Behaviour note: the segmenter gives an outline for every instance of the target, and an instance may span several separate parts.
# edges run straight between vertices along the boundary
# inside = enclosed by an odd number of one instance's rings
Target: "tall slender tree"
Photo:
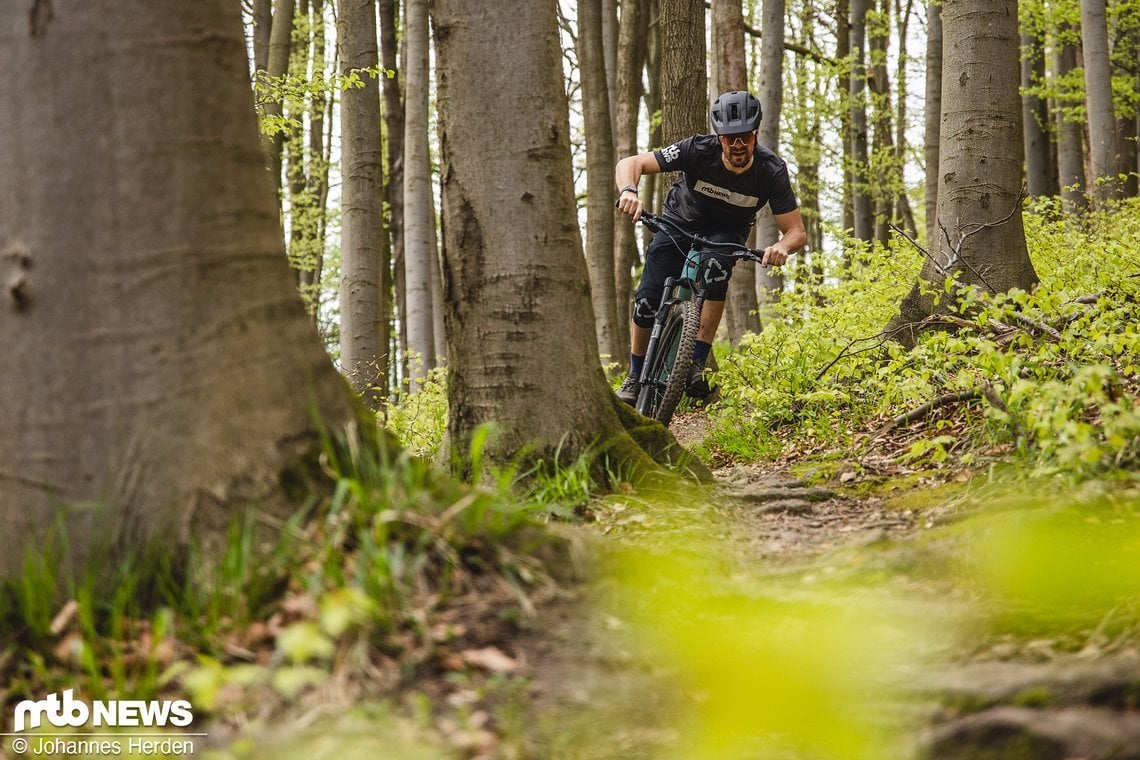
[[[402,67],[399,62],[398,19],[399,4],[397,0],[378,0],[377,8],[380,27],[381,61],[383,72],[381,79],[382,94],[383,130],[385,146],[385,180],[383,196],[387,203],[386,228],[387,235],[384,240],[382,270],[391,274],[392,286],[385,289],[385,309],[383,314],[386,324],[390,323],[392,298],[388,294],[402,293],[404,252],[403,215],[403,167],[405,119],[402,92]],[[388,329],[387,333],[388,355],[395,356],[399,340],[398,331]],[[395,386],[399,362],[388,362],[388,386]]]
[[[943,54],[942,7],[940,0],[931,0],[927,6],[926,93],[924,121],[925,127],[925,197],[926,245],[931,248],[935,245],[937,237],[937,199],[939,168]]]
[[[404,271],[405,275],[404,310],[407,334],[407,349],[411,356],[408,379],[410,391],[416,391],[425,374],[435,365],[432,282],[436,267],[436,235],[429,141],[429,57],[428,0],[407,0],[405,37],[407,48],[405,74],[404,199]]]
[[[356,77],[360,86],[347,88],[342,95],[341,112],[342,210],[340,312],[341,320],[340,343],[341,364],[353,387],[373,409],[380,409],[387,395],[387,326],[385,302],[386,280],[381,242],[383,225],[381,196],[383,185],[380,139],[378,60],[375,8],[374,0],[345,0],[340,4],[337,27],[342,74]]]
[[[712,48],[713,72],[716,94],[736,90],[748,90],[748,84],[743,11],[743,0],[712,0],[712,29],[714,42]],[[751,262],[742,262],[737,265],[730,283],[725,308],[725,322],[730,342],[735,345],[747,332],[759,332],[761,328],[757,295],[755,265]]]
[[[257,135],[239,5],[228,0],[167,1],[73,5],[65,12],[30,14],[21,2],[2,0],[0,14],[7,20],[0,51],[0,276],[5,284],[0,322],[0,420],[0,576],[19,571],[25,546],[41,548],[54,523],[64,524],[73,560],[81,561],[101,548],[115,555],[152,541],[169,546],[219,536],[248,504],[284,517],[294,510],[285,483],[318,442],[314,412],[330,427],[354,418],[348,389],[331,364],[298,296],[284,253],[280,224]],[[84,130],[59,114],[83,113]]]
[[[1083,103],[1060,98],[1054,113],[1058,137],[1057,150],[1058,179],[1062,198],[1062,207],[1066,212],[1073,213],[1087,208],[1086,179],[1083,130],[1073,111],[1078,110]],[[1063,23],[1054,33],[1057,38],[1054,49],[1056,78],[1061,81],[1077,68],[1079,56],[1075,30]],[[1076,101],[1082,100],[1077,96]]]
[[[1112,87],[1112,75],[1109,57],[1108,26],[1105,0],[1080,0],[1083,61],[1084,65],[1091,175],[1089,179],[1093,196],[1099,206],[1121,195],[1121,186],[1117,174],[1116,122],[1114,114]]]
[[[858,239],[868,241],[873,238],[873,221],[874,217],[871,186],[866,99],[867,67],[866,42],[866,21],[872,0],[850,0],[850,53],[852,57],[852,67],[850,77],[850,155],[852,175],[853,234]]]
[[[763,0],[761,52],[760,57],[759,98],[762,105],[763,116],[758,133],[758,142],[774,152],[779,152],[779,127],[782,113],[783,93],[785,6],[784,0]],[[760,309],[778,302],[784,287],[784,278],[782,272],[777,274],[759,266],[755,271],[755,282],[760,294]],[[757,215],[756,228],[756,240],[758,247],[763,248],[776,242],[781,235],[769,208],[765,206]]]
[[[578,0],[578,26],[577,49],[586,140],[587,171],[586,228],[586,256],[591,290],[595,329],[598,351],[612,360],[623,360],[625,351],[617,338],[619,315],[615,281],[614,240],[615,224],[613,174],[615,162],[609,91],[603,54],[603,5],[601,0]]]
[[[619,30],[619,43],[617,51],[615,133],[616,158],[621,158],[638,153],[637,131],[639,106],[642,96],[642,72],[646,63],[650,0],[626,0],[622,3]],[[632,271],[639,261],[639,257],[634,226],[620,218],[620,212],[614,208],[615,224],[614,246],[615,296],[617,300],[619,357],[629,352],[630,344],[628,312],[632,294]],[[642,190],[643,197],[652,200],[648,181]]]

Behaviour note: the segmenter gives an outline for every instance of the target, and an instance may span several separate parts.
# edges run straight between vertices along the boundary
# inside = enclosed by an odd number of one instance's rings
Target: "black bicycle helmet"
[[[762,115],[760,101],[747,91],[732,91],[720,95],[714,102],[710,112],[713,129],[717,135],[741,134],[756,130],[761,121]]]

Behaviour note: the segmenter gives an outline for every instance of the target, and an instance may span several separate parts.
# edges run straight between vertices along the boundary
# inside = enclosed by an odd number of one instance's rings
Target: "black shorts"
[[[634,323],[642,327],[651,327],[662,296],[666,278],[680,276],[690,247],[687,241],[675,235],[671,237],[665,232],[657,232],[647,248],[646,260],[641,280],[635,295],[633,319]],[[737,259],[705,252],[706,301],[724,301],[727,293],[728,282]],[[700,233],[702,237],[715,242],[730,242],[744,247],[747,235],[732,230],[726,231]]]

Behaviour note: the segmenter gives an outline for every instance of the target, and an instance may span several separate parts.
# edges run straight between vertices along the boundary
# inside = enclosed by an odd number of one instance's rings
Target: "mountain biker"
[[[671,171],[680,172],[666,196],[663,216],[687,231],[720,242],[730,242],[743,246],[758,211],[767,203],[782,234],[780,240],[764,249],[763,265],[779,266],[808,240],[785,162],[769,149],[756,143],[757,129],[762,117],[760,102],[745,90],[720,94],[709,111],[715,134],[695,135],[661,149],[624,158],[615,166],[615,181],[620,190],[618,208],[636,223],[645,208],[636,191],[642,175]],[[634,297],[631,331],[631,360],[629,373],[617,393],[627,403],[636,404],[639,378],[666,278],[680,273],[689,247],[673,239],[666,231],[656,233],[648,246],[642,279]],[[706,277],[707,291],[685,393],[695,398],[707,398],[710,390],[702,372],[721,318],[734,259],[712,255]]]

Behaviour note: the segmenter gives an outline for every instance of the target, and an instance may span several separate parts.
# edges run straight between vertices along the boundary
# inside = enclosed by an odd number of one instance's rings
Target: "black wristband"
[[[639,191],[635,185],[631,185],[622,188],[619,192],[619,196],[627,191],[632,192],[636,195]]]

